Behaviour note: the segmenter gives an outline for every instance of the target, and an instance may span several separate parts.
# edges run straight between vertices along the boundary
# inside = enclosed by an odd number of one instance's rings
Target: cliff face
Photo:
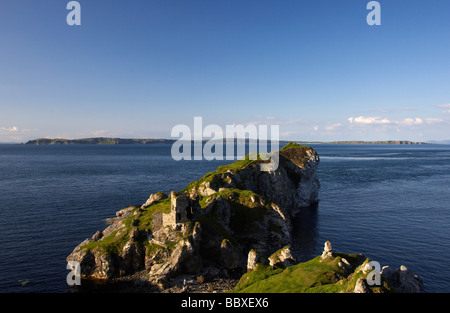
[[[166,287],[169,278],[182,274],[194,274],[207,273],[218,276],[233,272],[243,273],[247,270],[249,252],[261,259],[266,259],[276,251],[291,244],[291,226],[290,218],[299,209],[317,203],[319,184],[315,174],[320,158],[312,148],[293,144],[289,144],[279,151],[279,166],[275,171],[265,172],[260,170],[265,161],[244,159],[229,165],[223,166],[187,186],[184,190],[172,193],[168,196],[162,193],[153,194],[145,204],[140,207],[130,207],[117,212],[109,227],[86,240],[76,247],[66,260],[80,262],[82,276],[106,279],[129,275],[139,271],[144,271],[149,282],[162,288]]]

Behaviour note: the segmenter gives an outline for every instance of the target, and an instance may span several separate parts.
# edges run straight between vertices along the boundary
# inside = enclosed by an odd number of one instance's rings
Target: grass
[[[145,210],[138,215],[133,218],[134,219],[138,221],[138,229],[141,230],[151,230],[153,218],[153,214],[158,212],[165,213],[170,213],[171,204],[171,200],[170,197],[153,203],[149,206],[145,208]]]
[[[100,241],[93,241],[81,247],[81,249],[85,249],[89,251],[94,249],[98,250],[107,255],[117,255],[121,250],[128,240],[129,231],[125,229],[125,231],[121,232],[119,230],[112,232],[109,236],[105,237]]]
[[[151,227],[154,213],[158,212],[169,213],[170,211],[170,197],[153,203],[137,215],[132,214],[139,209],[136,207],[130,216],[122,222],[124,226],[120,229],[113,232],[99,241],[92,241],[80,248],[83,249],[91,250],[95,249],[98,250],[108,255],[116,255],[120,253],[122,249],[129,240],[130,232],[133,227],[137,227],[141,231],[151,230]],[[141,242],[145,244],[146,238],[141,238],[136,241]]]
[[[258,264],[256,269],[243,275],[233,291],[237,293],[330,293],[351,292],[355,289],[356,281],[360,278],[365,278],[366,274],[361,270],[369,260],[361,262],[356,255],[339,253],[336,257],[324,260],[319,256],[307,262],[302,263],[283,269],[272,269],[270,266]],[[356,269],[352,273],[347,273],[337,265],[345,257]],[[369,287],[372,292],[386,292],[393,291],[383,278],[381,286],[371,286]]]
[[[221,176],[229,171],[233,173],[243,170],[253,165],[265,162],[258,153],[258,155],[253,154],[249,154],[242,159],[226,165],[220,166],[214,171],[209,172],[198,180],[190,183],[187,187],[182,190],[182,192],[189,192],[194,189],[196,190],[201,185],[209,182],[209,183],[213,182],[219,186],[223,186],[226,184],[222,180]]]
[[[326,279],[325,278],[335,271],[337,266],[332,263],[325,263],[319,262],[321,257],[317,257],[310,261],[289,267],[284,270],[272,270],[267,266],[261,268],[257,267],[255,270],[244,275],[236,287],[234,292],[255,293],[267,292],[270,293],[296,293],[305,292],[310,288],[314,287],[319,282],[324,283]],[[262,274],[258,272],[262,270]]]
[[[296,149],[300,148],[305,149],[309,149],[310,147],[305,145],[301,145],[296,143],[291,142],[289,143],[283,147],[280,151],[284,151],[292,149]]]

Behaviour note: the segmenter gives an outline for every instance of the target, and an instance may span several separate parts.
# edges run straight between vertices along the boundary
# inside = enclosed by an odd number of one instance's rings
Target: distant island
[[[98,137],[95,138],[72,139],[54,138],[56,139],[41,138],[33,140],[26,142],[26,145],[60,145],[83,144],[109,145],[126,144],[144,144],[167,143],[172,143],[176,140],[160,139],[130,139],[118,138]]]
[[[55,139],[47,138],[42,138],[31,140],[25,143],[27,145],[61,145],[84,144],[108,145],[127,144],[148,144],[163,143],[172,144],[177,140],[171,139],[132,139],[120,138],[98,137],[93,138],[73,139],[53,138]],[[390,140],[388,141],[338,141],[326,142],[296,141],[296,143],[303,144],[385,144],[418,145],[428,144],[424,142],[416,142],[404,140]],[[248,142],[248,140],[240,139],[235,139],[235,141],[241,143]],[[288,142],[286,141],[280,141],[280,145]]]

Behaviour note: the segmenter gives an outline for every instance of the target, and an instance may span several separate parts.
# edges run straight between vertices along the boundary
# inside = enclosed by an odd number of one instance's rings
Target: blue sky
[[[202,116],[204,125],[215,124],[224,127],[228,124],[280,124],[281,139],[304,140],[450,140],[450,1],[437,0],[381,0],[381,26],[369,26],[366,22],[368,0],[311,1],[289,0],[140,0],[79,0],[81,7],[81,26],[69,26],[66,22],[68,0],[1,0],[0,5],[0,142],[20,142],[40,137],[76,138],[102,136],[137,138],[170,138],[171,128],[178,124],[193,126],[193,116]]]

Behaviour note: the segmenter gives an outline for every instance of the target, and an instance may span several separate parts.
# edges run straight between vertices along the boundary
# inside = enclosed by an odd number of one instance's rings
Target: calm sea
[[[66,278],[68,272],[65,259],[77,244],[106,226],[104,219],[114,216],[115,212],[129,205],[142,204],[152,192],[181,190],[190,182],[197,179],[227,161],[173,161],[170,154],[170,144],[127,145],[105,146],[97,145],[49,146],[0,145],[0,292],[63,292],[67,291]],[[321,183],[319,207],[312,209],[305,209],[295,218],[295,254],[299,260],[307,260],[321,253],[325,241],[330,240],[335,250],[351,253],[362,253],[383,265],[399,266],[404,265],[422,277],[427,292],[450,292],[448,262],[450,255],[450,146],[431,145],[421,146],[381,145],[314,145],[321,158],[318,174]]]

